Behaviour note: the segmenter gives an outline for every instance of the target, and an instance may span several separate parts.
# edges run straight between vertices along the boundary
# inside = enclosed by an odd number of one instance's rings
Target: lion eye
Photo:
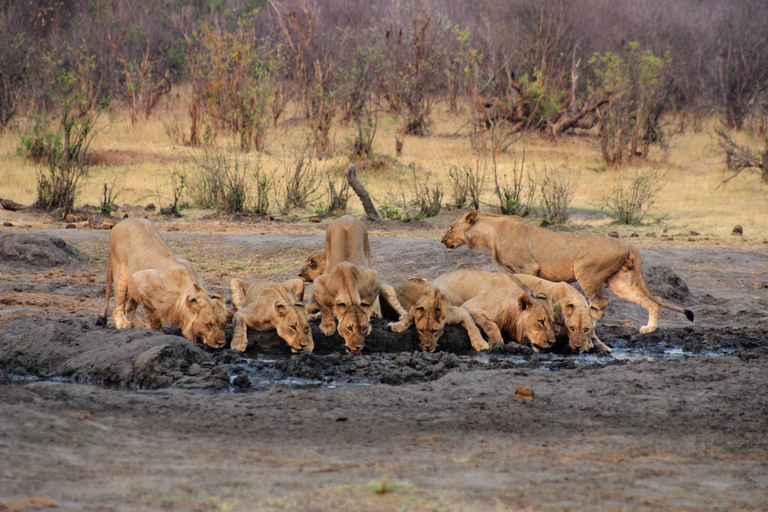
[[[310,332],[310,328],[308,325],[305,329],[305,333],[308,334]]]
[[[291,329],[295,331],[296,331],[296,327],[295,325],[291,325]]]
[[[576,329],[574,328],[576,327],[570,326],[569,328],[571,332],[575,332]]]
[[[545,325],[545,324],[544,320],[539,320],[538,322],[540,326],[544,327]]]
[[[584,332],[587,333],[590,331],[590,327],[589,329],[588,327],[584,329]]]
[[[348,326],[347,329],[347,330],[351,332],[353,331],[353,327],[352,326]]]

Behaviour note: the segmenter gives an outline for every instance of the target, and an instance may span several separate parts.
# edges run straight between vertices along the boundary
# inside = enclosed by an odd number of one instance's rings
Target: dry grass
[[[673,136],[666,151],[657,150],[648,161],[637,163],[621,171],[605,169],[602,164],[597,140],[592,136],[563,137],[559,142],[535,136],[519,138],[498,159],[500,175],[509,174],[525,153],[525,162],[533,168],[566,166],[581,175],[572,206],[576,210],[571,222],[601,231],[614,229],[607,218],[599,212],[599,206],[611,190],[617,174],[628,176],[647,170],[661,171],[666,182],[657,199],[653,214],[663,220],[658,224],[631,229],[639,232],[660,231],[664,228],[700,231],[702,235],[727,238],[734,224],[742,224],[746,237],[768,239],[768,187],[755,175],[745,174],[718,188],[724,174],[724,166],[710,135],[714,126],[713,120],[701,134],[690,131]],[[167,134],[166,126],[185,120],[182,96],[169,99],[150,120],[133,126],[125,119],[100,120],[101,128],[91,147],[106,164],[92,167],[91,176],[79,196],[78,204],[99,204],[102,183],[114,184],[119,193],[117,204],[144,204],[153,202],[159,206],[170,202],[171,193],[168,175],[174,165],[180,165],[195,150],[174,144]],[[392,194],[409,196],[408,164],[423,168],[432,183],[439,183],[450,196],[449,166],[475,163],[466,126],[454,136],[466,121],[463,116],[451,116],[440,107],[435,111],[433,133],[425,138],[407,137],[401,157],[395,158],[394,127],[383,114],[373,149],[386,163],[370,170],[361,165],[360,176],[378,204],[393,203]],[[35,199],[35,166],[16,154],[21,130],[0,134],[0,196],[30,205]],[[286,151],[304,139],[306,132],[298,113],[289,111],[281,120],[281,125],[269,133],[266,153],[257,155],[267,173],[279,172]],[[334,139],[340,151],[318,162],[321,172],[339,177],[349,162],[344,149],[353,136],[353,127],[336,127]],[[482,200],[490,206],[496,203],[487,179]],[[352,213],[363,213],[359,202],[354,198],[349,202]],[[228,137],[220,135],[218,143],[225,147]]]

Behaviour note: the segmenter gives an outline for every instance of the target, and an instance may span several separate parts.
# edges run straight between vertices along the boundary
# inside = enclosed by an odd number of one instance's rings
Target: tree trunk
[[[360,199],[365,211],[367,218],[374,220],[379,220],[380,217],[367,191],[356,175],[356,167],[354,164],[350,164],[345,172],[345,176],[352,189]]]

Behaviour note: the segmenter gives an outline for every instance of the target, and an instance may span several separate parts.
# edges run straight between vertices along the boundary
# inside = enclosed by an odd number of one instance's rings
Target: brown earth
[[[0,233],[0,383],[0,510],[33,510],[55,505],[64,510],[754,510],[768,510],[768,287],[768,256],[764,251],[713,247],[650,246],[641,249],[650,290],[670,302],[688,306],[697,316],[693,325],[674,312],[662,311],[659,331],[642,337],[636,329],[645,323],[646,311],[607,294],[610,303],[597,334],[614,349],[613,355],[569,355],[563,348],[541,355],[511,344],[481,356],[471,353],[465,333],[449,328],[434,354],[419,353],[414,333],[393,334],[384,330],[385,320],[377,320],[362,357],[342,354],[340,337],[325,338],[313,324],[317,353],[293,356],[274,335],[250,333],[252,345],[244,356],[226,349],[214,352],[186,341],[172,328],[164,334],[94,325],[102,303],[107,231],[6,229]],[[195,262],[213,289],[224,292],[230,273],[255,278],[254,268],[284,278],[295,276],[303,259],[323,244],[322,229],[304,226],[305,233],[280,233],[273,223],[244,224],[234,234],[231,225],[199,235],[182,225],[180,232],[162,233],[170,246]],[[444,250],[436,230],[431,238],[371,237],[372,263],[387,283],[417,275],[429,278],[462,265],[494,269],[488,254]],[[384,224],[370,226],[373,233],[425,229]],[[532,387],[533,402],[513,400],[519,385]]]

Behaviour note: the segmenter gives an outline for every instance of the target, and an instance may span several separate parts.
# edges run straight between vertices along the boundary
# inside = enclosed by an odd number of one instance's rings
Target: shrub
[[[503,183],[500,183],[495,156],[492,152],[493,157],[492,164],[495,186],[495,193],[498,199],[501,213],[505,215],[518,215],[524,217],[532,213],[534,208],[534,201],[536,189],[536,179],[528,172],[524,170],[524,152],[519,171],[514,165],[511,183],[507,181],[507,176],[503,174]]]
[[[477,210],[480,206],[480,199],[487,172],[487,167],[478,157],[474,168],[467,164],[457,166],[453,166],[448,169],[448,174],[452,184],[453,194],[451,207],[455,208],[463,208],[469,202],[470,208]]]
[[[413,204],[418,210],[417,216],[420,218],[426,218],[438,215],[442,207],[443,192],[441,187],[437,184],[430,186],[428,176],[422,181],[419,177],[415,168],[412,168],[412,176],[411,185],[413,196]],[[418,173],[424,173],[420,168]]]
[[[658,172],[650,172],[644,175],[638,174],[627,182],[618,178],[613,188],[606,199],[603,207],[618,224],[640,225],[649,213],[655,202],[656,197],[664,185]]]
[[[548,223],[557,224],[562,224],[566,223],[569,217],[568,208],[574,196],[578,183],[578,177],[574,177],[570,170],[563,170],[556,168],[545,168],[540,186],[541,198],[541,205],[545,219]]]
[[[220,212],[229,213],[238,213],[246,211],[247,206],[251,199],[252,187],[248,182],[251,166],[248,155],[233,149],[224,150],[216,146],[212,137],[204,137],[201,154],[192,157],[193,164],[196,168],[196,173],[189,186],[190,193],[193,202],[197,207],[215,209]]]
[[[173,196],[173,200],[171,204],[165,206],[160,209],[161,214],[174,216],[175,217],[181,217],[180,211],[182,207],[181,201],[186,185],[186,175],[180,170],[172,170],[169,174]]]
[[[114,181],[111,185],[103,184],[103,193],[100,208],[100,213],[109,216],[115,209],[115,204],[117,197],[119,193],[114,191]]]
[[[282,176],[279,187],[278,192],[282,197],[278,198],[283,213],[287,213],[295,208],[304,208],[317,198],[320,185],[320,176],[312,156],[312,143],[307,139],[305,143],[295,148],[293,152],[285,157]]]

